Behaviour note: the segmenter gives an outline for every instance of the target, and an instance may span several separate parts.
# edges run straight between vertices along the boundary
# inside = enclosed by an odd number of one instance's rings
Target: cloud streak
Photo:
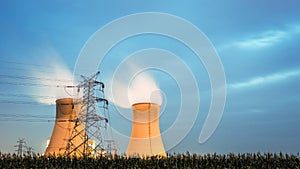
[[[245,49],[258,48],[268,47],[276,44],[277,43],[281,42],[295,35],[300,33],[300,25],[298,24],[294,25],[287,25],[285,29],[274,29],[268,30],[261,32],[256,32],[251,35],[243,40],[233,43],[233,47],[234,46]]]
[[[236,45],[241,48],[245,48],[260,47],[265,47],[270,46],[274,44],[283,40],[289,36],[289,33],[287,32],[276,30],[274,31],[270,31],[264,32],[255,37],[253,37],[243,41],[237,43]]]
[[[277,82],[281,80],[284,80],[290,78],[294,76],[299,76],[300,74],[300,70],[292,70],[294,71],[289,71],[276,73],[265,76],[261,76],[253,78],[243,82],[241,82],[229,84],[229,87],[235,89],[239,89],[243,88],[252,87],[264,84]]]

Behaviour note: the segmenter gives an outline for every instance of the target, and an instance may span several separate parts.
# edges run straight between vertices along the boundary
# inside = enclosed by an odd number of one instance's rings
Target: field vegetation
[[[26,155],[20,156],[13,154],[0,154],[0,169],[17,168],[27,169],[34,168],[45,168],[49,169],[66,168],[117,168],[174,168],[174,169],[179,168],[209,168],[213,169],[222,168],[234,168],[238,169],[261,168],[271,168],[269,169],[283,168],[300,169],[300,160],[299,155],[284,154],[280,153],[279,154],[267,153],[263,154],[259,153],[251,154],[230,154],[224,155],[212,154],[200,155],[185,153],[187,154],[177,154],[169,155],[166,157],[156,157],[134,158],[127,158],[126,156],[102,157],[79,157],[57,156]]]

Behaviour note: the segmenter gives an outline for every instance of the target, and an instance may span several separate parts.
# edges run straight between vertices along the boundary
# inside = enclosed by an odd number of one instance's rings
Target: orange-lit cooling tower
[[[128,146],[126,154],[129,156],[153,156],[155,155],[166,156],[160,133],[159,120],[160,105],[153,103],[138,103],[133,105],[132,104],[133,120],[131,136]]]
[[[77,115],[81,110],[82,106],[82,102],[79,100],[71,98],[63,98],[61,99],[57,99],[56,102],[56,121],[53,130],[51,138],[48,146],[45,152],[45,155],[55,154],[56,155],[62,155],[66,153],[66,149],[68,142],[71,137],[72,132],[75,125],[75,121],[73,120],[77,119]],[[83,152],[84,148],[84,145],[80,146],[80,144],[84,142],[83,138],[79,137],[74,137],[73,142],[74,146],[78,147],[78,151]],[[81,125],[76,128],[79,131],[83,131],[84,127],[85,126]],[[74,152],[69,155],[79,155],[81,154],[76,154],[76,150]]]

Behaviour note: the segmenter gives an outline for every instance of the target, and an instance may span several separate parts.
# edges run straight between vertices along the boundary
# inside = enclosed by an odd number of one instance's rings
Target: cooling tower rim
[[[56,104],[65,105],[78,104],[82,103],[82,100],[74,98],[60,98],[56,100]]]
[[[135,103],[131,105],[133,106],[143,104],[147,104],[161,106],[159,104],[152,102],[138,102],[140,103]]]

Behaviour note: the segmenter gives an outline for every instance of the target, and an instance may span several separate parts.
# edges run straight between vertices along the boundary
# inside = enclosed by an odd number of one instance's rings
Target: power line
[[[5,78],[16,79],[31,80],[38,80],[51,81],[66,82],[73,82],[73,80],[59,79],[46,78],[38,77],[22,76],[10,75],[6,75],[0,74],[0,78]]]
[[[8,70],[12,70],[21,71],[19,70],[24,71],[32,71],[32,72],[36,71],[49,74],[53,74],[56,72],[52,71],[48,71],[43,69],[37,68],[32,68],[34,69],[30,68],[23,68],[17,67],[19,68],[12,67],[8,67],[2,66],[4,67],[0,67],[0,69],[6,70],[10,69]]]
[[[41,67],[45,68],[43,67],[55,68],[55,67],[48,65],[42,65],[38,64],[26,63],[18,62],[14,61],[0,60],[0,62],[12,64],[23,65],[30,66]]]
[[[43,123],[55,122],[55,119],[0,119],[0,121],[7,122],[45,122]]]
[[[30,70],[48,73],[54,73],[56,72],[44,71],[46,70],[41,70],[41,68],[45,69],[52,70],[56,68],[57,68],[57,67],[49,65],[36,64],[20,62],[14,61],[0,60],[0,62],[4,63],[20,65],[29,67],[33,68],[35,69],[25,69],[19,68],[19,65],[18,68],[7,68],[7,67],[4,69],[8,69],[25,70]],[[82,68],[80,69],[76,69],[79,70],[84,71],[88,71],[88,72],[91,70],[87,69],[82,69]],[[75,74],[73,75],[80,76],[80,74],[79,74]],[[0,67],[0,68],[4,68],[5,67]]]
[[[6,113],[0,113],[0,119],[1,117],[10,118],[20,118],[18,117],[27,118],[48,118],[46,119],[52,118],[56,118],[53,116],[45,115],[41,115],[25,114],[14,114],[8,113],[10,114]]]
[[[53,104],[45,104],[37,102],[31,101],[17,101],[13,100],[15,101],[11,100],[0,100],[0,103],[4,103],[17,104],[23,104],[38,105],[45,105],[43,106],[55,105]]]
[[[15,97],[22,97],[37,98],[52,99],[56,99],[56,97],[52,96],[45,96],[39,95],[25,94],[20,94],[6,93],[0,93],[0,96]]]
[[[42,119],[36,118],[16,118],[12,117],[8,118],[1,118],[0,116],[0,121],[7,122],[12,122],[10,121],[19,122],[56,122],[60,123],[69,122],[73,122],[76,120],[57,120],[54,118],[50,118],[46,119],[45,117],[45,119],[41,118]]]
[[[9,114],[1,113],[0,116],[0,121],[9,122],[13,121],[18,122],[50,122],[55,122],[55,117],[53,116],[45,115],[41,115],[25,114]]]
[[[5,66],[1,66],[0,69],[8,70],[6,69],[15,70],[30,71],[34,72],[38,71],[39,72],[47,73],[51,74],[56,72],[50,70],[56,69],[55,68],[55,67],[48,65],[41,65],[29,63],[25,63],[13,61],[0,60],[0,63],[5,63]],[[7,67],[8,65],[14,66],[16,67]]]
[[[63,86],[56,85],[44,84],[32,83],[22,82],[0,82],[0,84],[17,85],[27,86],[42,87],[65,87]]]

